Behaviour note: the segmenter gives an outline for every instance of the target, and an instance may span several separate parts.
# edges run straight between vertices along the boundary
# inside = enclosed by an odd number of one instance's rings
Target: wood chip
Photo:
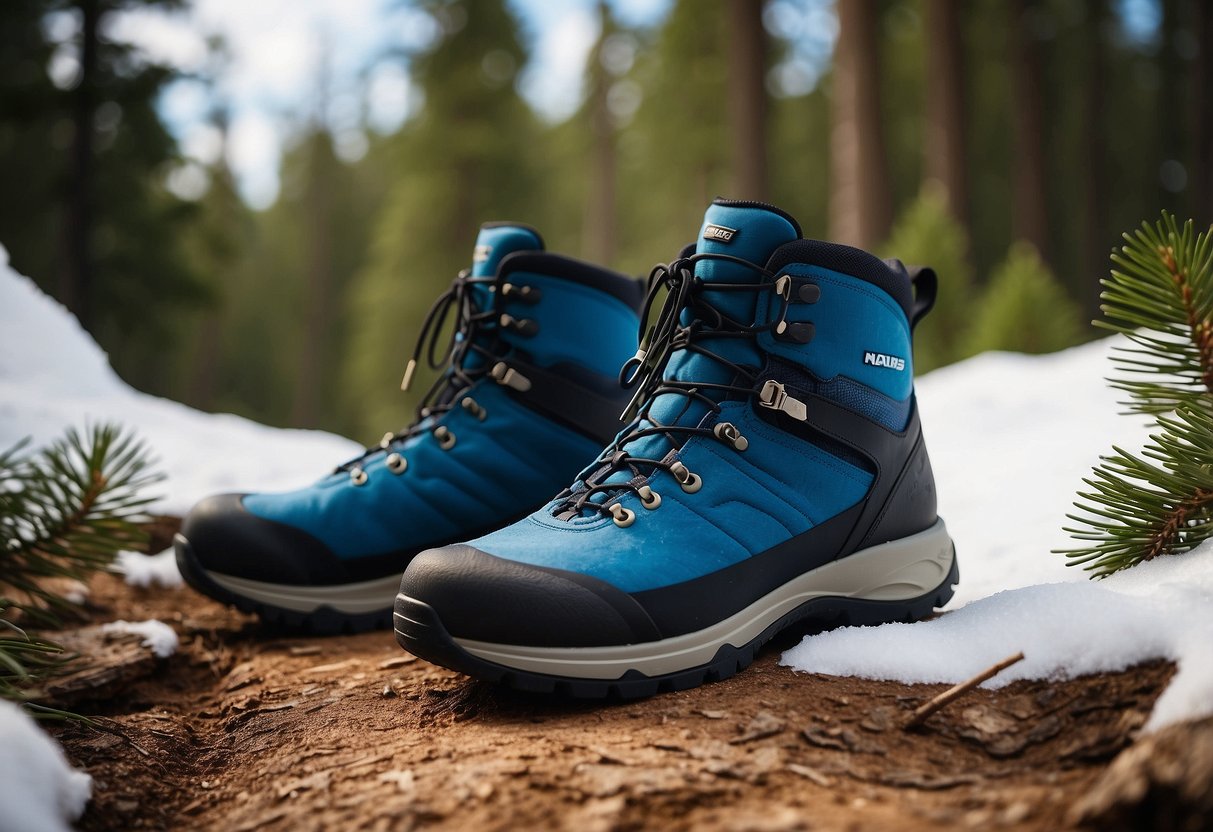
[[[742,735],[729,740],[730,744],[741,744],[776,735],[782,732],[785,727],[785,723],[768,712],[763,711],[756,714],[750,722],[744,727]]]
[[[417,657],[410,654],[404,654],[384,661],[378,664],[378,668],[384,670],[398,668],[413,663],[417,661]]]

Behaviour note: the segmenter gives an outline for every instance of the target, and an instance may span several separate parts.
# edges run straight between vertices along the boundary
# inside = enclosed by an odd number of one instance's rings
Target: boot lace
[[[446,291],[437,298],[427,313],[401,384],[402,390],[408,390],[418,365],[423,358],[430,368],[440,372],[417,406],[414,420],[399,431],[387,433],[377,445],[367,447],[362,455],[337,467],[338,472],[352,469],[372,454],[430,429],[432,420],[457,406],[460,393],[488,374],[503,351],[504,341],[496,336],[498,317],[491,303],[481,310],[474,287],[493,287],[496,277],[475,277],[466,269],[459,272]],[[444,343],[442,336],[452,315],[456,318]],[[481,357],[481,361],[468,361],[473,354]]]
[[[695,401],[704,404],[714,416],[721,412],[720,403],[730,398],[755,396],[759,369],[736,363],[705,346],[705,342],[720,339],[752,339],[773,328],[772,324],[756,325],[731,318],[710,302],[709,296],[720,293],[760,293],[775,288],[774,273],[747,260],[724,254],[700,253],[657,266],[650,272],[638,339],[639,348],[619,373],[622,386],[636,390],[621,418],[630,419],[628,426],[598,460],[580,475],[581,484],[560,494],[553,514],[566,521],[587,512],[613,515],[618,525],[629,525],[613,499],[627,492],[637,493],[646,507],[655,508],[661,499],[640,481],[662,469],[671,473],[686,492],[698,490],[698,478],[669,452],[661,459],[632,455],[626,447],[648,436],[663,436],[675,452],[694,436],[713,436],[743,451],[745,439],[740,435],[693,424],[676,424]],[[681,350],[707,358],[732,371],[732,383],[674,380],[664,376],[673,353]],[[764,279],[755,283],[731,283],[707,282],[694,274],[695,263],[709,259],[737,264],[756,272]],[[651,408],[658,397],[669,394],[683,397],[686,401],[668,425],[653,416]],[[645,332],[645,324],[663,291],[667,293],[652,326]],[[619,471],[630,472],[631,482],[606,481]],[[591,499],[600,493],[606,496],[600,501]]]

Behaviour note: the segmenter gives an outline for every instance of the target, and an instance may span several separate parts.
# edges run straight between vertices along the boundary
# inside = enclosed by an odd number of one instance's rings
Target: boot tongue
[[[524,251],[544,251],[544,243],[538,232],[528,226],[516,223],[495,222],[484,224],[480,229],[473,252],[471,277],[495,277],[502,260],[509,254]],[[486,311],[493,306],[493,283],[471,285],[470,293],[477,311]],[[469,354],[464,363],[464,369],[470,369],[484,364],[484,358],[478,354]],[[463,339],[461,334],[456,338]]]
[[[491,277],[495,275],[501,261],[506,255],[520,251],[544,251],[544,244],[537,231],[525,225],[508,223],[487,223],[480,228],[473,254],[472,277]]]
[[[695,264],[695,274],[706,284],[756,284],[767,280],[761,271],[776,248],[800,237],[800,229],[791,218],[773,209],[751,203],[734,203],[717,200],[707,210],[696,247],[696,255],[724,255],[745,260],[760,268],[749,267],[726,259],[704,258]],[[729,382],[732,374],[723,365],[706,357],[683,351],[673,355],[666,371],[666,377],[682,381]],[[705,300],[730,318],[747,325],[754,322],[758,297],[756,292],[714,292],[707,290],[702,294]],[[756,366],[761,365],[761,357],[754,343],[747,338],[705,339],[702,343],[714,352],[737,364]],[[670,407],[682,407],[682,402],[657,401],[652,412],[660,419],[671,414]],[[683,325],[690,324],[690,312],[683,312]]]
[[[719,254],[743,259],[760,267],[755,268],[722,259],[706,258],[695,263],[695,274],[706,283],[755,284],[767,280],[761,270],[777,248],[801,237],[800,227],[790,217],[776,210],[752,203],[739,203],[716,200],[707,210],[696,246],[696,254]],[[733,372],[716,360],[680,349],[671,356],[665,374],[666,379],[715,383],[733,382]],[[680,395],[667,393],[656,397],[650,408],[649,413],[663,424],[696,425],[709,410],[705,404]],[[702,297],[728,317],[747,325],[754,322],[758,297],[756,292],[713,292],[709,290]],[[761,355],[751,338],[705,338],[697,342],[713,352],[737,364],[757,367],[762,364]],[[668,441],[659,434],[625,444],[630,456],[661,459],[669,449]],[[608,478],[607,482],[625,482],[630,477],[620,470]],[[690,324],[690,312],[683,311],[682,325]]]
[[[800,228],[791,218],[776,210],[752,203],[733,203],[717,200],[706,211],[696,248],[696,254],[717,254],[740,258],[763,267],[775,249],[786,243],[801,238]],[[764,279],[758,270],[723,260],[706,259],[696,263],[695,274],[706,283],[757,283]],[[708,293],[708,300],[723,312],[740,321],[749,322],[753,320],[757,295],[750,293]]]

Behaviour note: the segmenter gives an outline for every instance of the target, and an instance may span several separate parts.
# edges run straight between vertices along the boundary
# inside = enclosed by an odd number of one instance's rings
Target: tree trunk
[[[731,35],[729,41],[729,114],[732,139],[732,185],[734,198],[764,201],[769,200],[767,152],[767,98],[765,82],[767,43],[763,20],[764,0],[729,0],[729,22]]]
[[[328,346],[332,315],[333,300],[330,296],[333,281],[332,198],[335,159],[327,132],[319,126],[311,141],[306,201],[308,242],[307,263],[308,292],[306,318],[300,346],[299,374],[295,385],[290,422],[297,427],[317,427],[319,393],[324,377],[322,369],[327,363],[323,352]]]
[[[927,121],[924,148],[926,177],[942,184],[949,208],[957,221],[968,228],[968,199],[966,165],[964,87],[964,60],[961,30],[961,5],[959,0],[927,0],[925,17],[927,40]]]
[[[847,244],[870,248],[887,238],[891,222],[891,200],[880,104],[878,50],[878,9],[874,0],[847,0],[837,4],[840,30],[835,55],[832,101],[830,225],[832,238]]]
[[[1192,0],[1194,29],[1198,45],[1198,51],[1193,67],[1191,108],[1194,115],[1193,132],[1192,208],[1197,224],[1203,228],[1213,224],[1213,99],[1213,8],[1207,0]]]
[[[1028,241],[1036,247],[1045,263],[1049,261],[1048,230],[1043,114],[1039,51],[1033,35],[1028,29],[1027,15],[1029,4],[1026,0],[1011,0],[1008,5],[1013,104],[1012,122],[1014,131],[1013,174],[1013,233],[1015,238]]]
[[[1159,132],[1159,157],[1164,166],[1158,178],[1159,186],[1158,197],[1160,206],[1181,215],[1186,213],[1185,192],[1188,183],[1176,178],[1173,165],[1185,162],[1184,143],[1185,99],[1183,93],[1186,75],[1177,44],[1178,36],[1181,28],[1179,0],[1161,0],[1162,17],[1159,33],[1160,47],[1157,62],[1160,74],[1155,125]]]
[[[609,8],[605,2],[599,2],[600,34],[598,43],[591,56],[589,71],[590,91],[588,105],[590,124],[590,179],[583,221],[583,250],[585,258],[604,265],[613,261],[617,241],[616,222],[616,137],[615,126],[608,105],[608,96],[613,81],[601,59],[601,47],[613,30]]]
[[[70,160],[70,177],[65,234],[66,261],[60,275],[59,295],[61,300],[77,317],[83,327],[89,329],[93,322],[92,204],[96,76],[98,60],[98,28],[102,12],[100,0],[80,0],[79,5],[82,15],[79,83],[73,95],[73,137]]]
[[[1106,144],[1104,137],[1104,84],[1106,79],[1103,34],[1105,17],[1101,3],[1087,6],[1089,19],[1083,27],[1086,72],[1084,93],[1085,109],[1082,128],[1085,159],[1081,168],[1083,172],[1084,250],[1083,266],[1075,291],[1086,315],[1093,318],[1099,314],[1100,280],[1107,274],[1110,250],[1114,241],[1109,239],[1108,218],[1105,206],[1106,190],[1104,185]]]

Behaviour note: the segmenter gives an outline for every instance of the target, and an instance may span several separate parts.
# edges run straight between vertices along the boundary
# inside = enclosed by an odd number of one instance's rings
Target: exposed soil
[[[780,651],[796,641],[795,635],[769,647],[749,670],[727,681],[640,701],[591,703],[511,693],[427,664],[399,650],[389,632],[319,639],[286,638],[187,590],[137,590],[105,574],[91,583],[95,620],[160,618],[181,635],[181,650],[166,662],[132,656],[129,673],[100,673],[107,683],[71,698],[76,711],[98,717],[99,729],[74,723],[52,728],[72,761],[94,776],[94,800],[79,826],[87,830],[146,828],[238,830],[389,829],[536,829],[937,830],[942,827],[1053,830],[1069,826],[1071,812],[1138,730],[1174,669],[1164,662],[1065,682],[1019,682],[997,691],[973,690],[911,732],[900,728],[914,708],[944,688],[792,673],[777,664]],[[138,643],[120,636],[99,662],[120,662]]]

